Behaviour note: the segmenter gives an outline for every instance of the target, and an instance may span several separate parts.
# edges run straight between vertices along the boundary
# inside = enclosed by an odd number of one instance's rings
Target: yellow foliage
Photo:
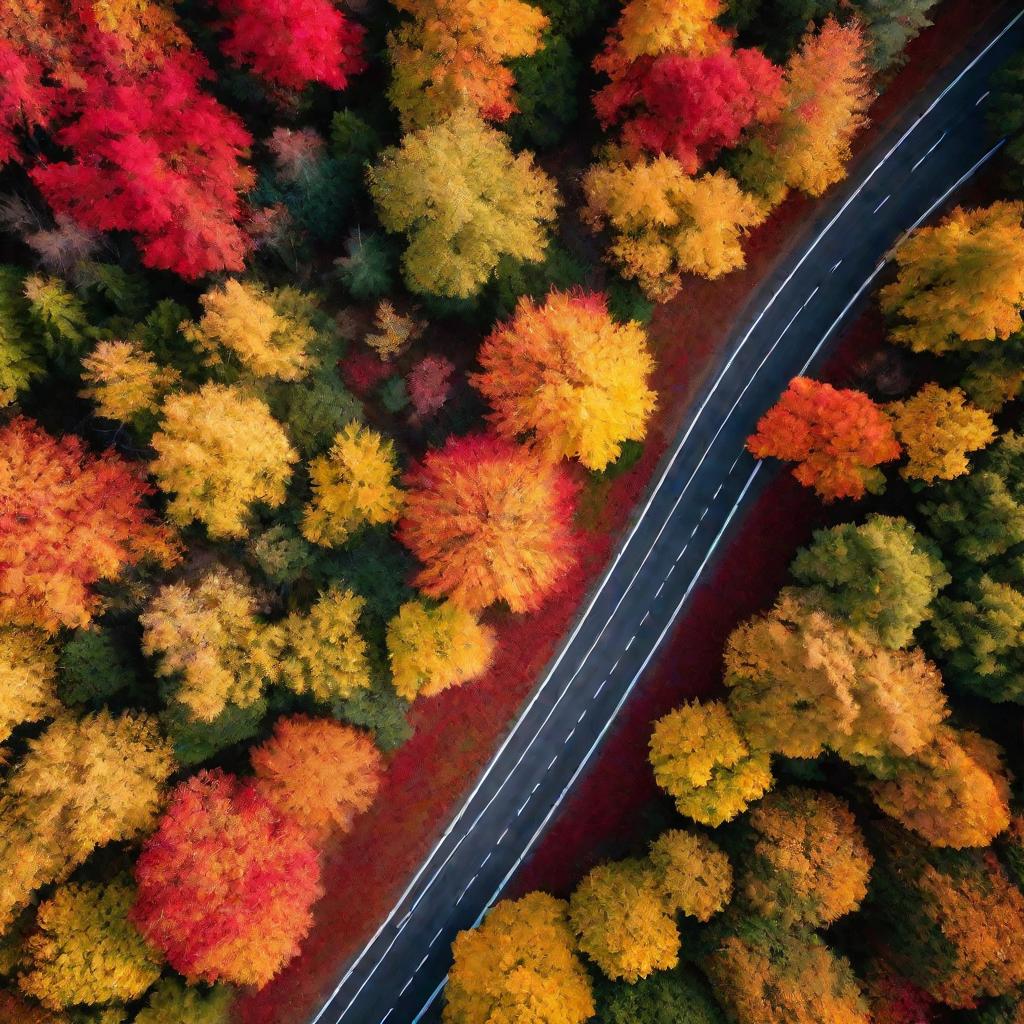
[[[375,314],[375,322],[376,333],[368,333],[363,340],[375,351],[381,360],[387,362],[399,355],[423,333],[426,325],[412,317],[399,314],[392,303],[386,299],[379,302]]]
[[[287,381],[299,380],[307,374],[310,366],[308,350],[316,336],[310,326],[278,312],[264,289],[255,284],[246,284],[232,278],[219,287],[213,286],[199,298],[205,312],[198,322],[186,322],[181,325],[182,334],[205,356],[207,366],[216,366],[224,362],[224,349],[234,355],[244,367],[258,377],[272,377]]]
[[[21,989],[51,1009],[62,1009],[75,1004],[92,1005],[138,998],[159,978],[161,971],[158,955],[129,922],[128,915],[134,901],[134,888],[125,881],[116,880],[106,885],[69,885],[59,888],[53,897],[40,905],[37,914],[37,930],[29,937],[26,946],[31,968],[18,979]]]
[[[484,1021],[520,1021],[532,1024],[582,1024],[593,1016],[595,1009],[588,976],[573,950],[573,937],[567,920],[566,903],[536,891],[517,901],[505,900],[495,905],[478,928],[460,933],[453,944],[453,964],[449,975],[443,1019],[446,1024],[479,1024]]]
[[[595,67],[615,76],[618,68],[628,62],[644,56],[652,57],[667,53],[701,56],[718,51],[727,41],[727,34],[714,22],[726,9],[721,0],[630,0],[623,7],[619,22],[607,41],[607,53],[595,61]]]
[[[735,180],[722,170],[691,178],[679,162],[665,155],[628,164],[619,162],[591,166],[582,183],[588,204],[581,215],[595,231],[609,227],[614,239],[608,255],[626,277],[634,278],[651,300],[664,301],[679,293],[683,273],[690,272],[713,280],[746,264],[741,242],[747,230],[763,221],[766,210],[756,198],[743,192]]]
[[[388,625],[386,641],[391,667],[393,684],[399,696],[411,701],[420,696],[433,696],[449,688],[461,685],[482,675],[490,665],[497,641],[491,627],[482,625],[472,613],[448,600],[433,607],[419,601],[405,602]]]
[[[657,721],[650,742],[650,759],[658,785],[673,797],[680,813],[702,824],[715,827],[734,818],[771,788],[773,781],[768,753],[751,751],[725,706],[717,702],[686,704]]]
[[[184,582],[165,585],[158,590],[139,619],[143,629],[143,650],[147,655],[160,657],[157,672],[161,676],[180,676],[181,682],[174,697],[188,708],[193,719],[212,721],[230,704],[245,708],[260,699],[268,682],[276,677],[280,643],[280,630],[260,622],[256,615],[259,606],[258,597],[246,578],[218,567],[208,572],[194,585]]]
[[[308,466],[313,495],[304,513],[302,533],[310,542],[329,547],[341,546],[362,524],[379,525],[396,521],[401,513],[402,493],[393,483],[397,470],[394,446],[377,432],[354,421],[337,434],[328,455],[316,457]]]
[[[318,701],[325,702],[347,698],[371,684],[367,642],[358,632],[358,623],[365,601],[350,590],[334,587],[321,595],[306,614],[292,613],[283,622],[285,650],[279,666],[282,683],[298,694],[309,693]]]
[[[664,833],[651,844],[649,856],[663,899],[671,911],[677,911],[705,922],[725,907],[731,899],[733,890],[733,871],[728,857],[714,842],[702,835],[679,829]]]
[[[403,258],[406,281],[413,292],[465,298],[479,291],[503,255],[526,261],[541,260],[547,245],[547,226],[553,219],[559,201],[554,181],[535,167],[531,153],[512,154],[505,134],[488,127],[470,108],[460,108],[442,122],[405,135],[400,147],[385,149],[378,163],[367,171],[369,186],[383,224],[390,231],[408,233],[410,241]]]
[[[979,343],[1005,340],[1022,329],[1021,314],[1024,303],[1024,203],[1000,201],[985,208],[967,210],[957,207],[936,226],[919,228],[897,247],[893,256],[898,268],[898,279],[880,291],[881,308],[887,315],[899,317],[901,322],[890,331],[891,339],[918,352],[942,353],[957,348],[975,349]]]
[[[39,721],[56,713],[60,708],[54,685],[56,678],[56,657],[44,634],[30,629],[0,627],[0,743],[8,738],[16,727],[23,723]]]
[[[272,417],[266,403],[239,388],[207,383],[196,393],[171,395],[162,406],[162,425],[151,441],[158,454],[150,467],[162,490],[173,495],[168,504],[168,514],[182,526],[196,520],[203,522],[212,538],[241,538],[247,533],[246,519],[253,503],[261,502],[275,508],[284,502],[292,464],[299,459],[281,425]]]
[[[164,396],[179,380],[180,376],[173,368],[161,367],[152,355],[133,340],[100,341],[90,355],[82,359],[83,380],[88,386],[80,392],[80,396],[91,400],[96,404],[99,415],[117,421],[129,420],[140,412],[154,411]]]

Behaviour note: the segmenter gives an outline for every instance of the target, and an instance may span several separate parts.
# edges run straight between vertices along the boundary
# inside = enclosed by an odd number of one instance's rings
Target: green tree
[[[937,4],[938,0],[858,0],[857,5],[860,17],[864,21],[871,44],[871,62],[876,71],[881,71],[904,62],[903,52],[908,43],[932,23],[926,14]]]
[[[991,132],[996,139],[1008,138],[1003,154],[1009,167],[1008,184],[1017,192],[1024,192],[1024,53],[1019,53],[1009,60],[1005,66],[993,76],[991,83],[992,94],[988,105],[988,121]]]
[[[545,149],[557,145],[578,116],[579,81],[583,64],[575,54],[567,37],[550,32],[545,33],[543,47],[534,54],[509,62],[517,83],[516,100],[518,111],[507,123],[507,128],[515,148]]]
[[[135,1015],[134,1024],[228,1024],[233,996],[231,988],[223,986],[188,986],[175,979],[168,978],[160,982],[151,992],[144,1007]]]
[[[137,681],[136,671],[127,653],[108,631],[94,629],[88,630],[80,629],[73,632],[59,653],[57,691],[64,704],[97,707],[114,694],[131,688]]]
[[[604,1024],[726,1024],[724,1013],[714,1000],[705,982],[690,968],[682,967],[672,971],[658,972],[632,985],[623,983],[605,986],[599,991],[597,1020]]]

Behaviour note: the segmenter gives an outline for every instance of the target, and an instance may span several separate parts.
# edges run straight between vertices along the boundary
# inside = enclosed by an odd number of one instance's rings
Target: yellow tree
[[[410,701],[419,696],[433,696],[449,688],[461,685],[482,675],[491,664],[497,639],[492,628],[481,624],[473,614],[450,601],[434,605],[421,601],[412,601],[404,603],[388,624],[386,640],[394,688],[400,696]]]
[[[733,178],[721,170],[695,177],[688,176],[680,163],[669,156],[660,156],[630,163],[617,162],[593,165],[582,180],[587,203],[582,215],[593,230],[610,229],[613,241],[607,255],[626,277],[634,278],[651,300],[664,301],[679,293],[683,273],[690,272],[713,280],[746,264],[741,241],[747,230],[764,220],[765,209],[758,200],[744,192]]]
[[[393,75],[388,97],[399,112],[405,131],[436,123],[465,105],[487,120],[505,121],[517,108],[510,94],[515,78],[503,61],[535,54],[542,46],[542,33],[549,21],[539,8],[518,0],[492,0],[483,4],[465,0],[394,0],[395,8],[412,17],[387,37]]]
[[[364,337],[365,343],[374,350],[382,361],[387,362],[399,355],[415,341],[425,330],[426,324],[410,316],[400,314],[389,300],[384,299],[380,301],[376,309],[374,319],[375,332],[369,333]]]
[[[725,907],[731,899],[733,890],[733,871],[727,855],[713,842],[705,836],[684,830],[667,831],[651,844],[649,856],[663,899],[672,912],[679,912],[705,922]]]
[[[599,471],[618,458],[624,440],[642,441],[656,398],[647,383],[654,365],[646,344],[646,332],[640,323],[617,324],[608,313],[605,296],[599,293],[568,294],[552,291],[541,305],[523,295],[511,319],[494,330],[483,343],[477,357],[484,372],[470,376],[470,382],[481,391],[495,410],[490,417],[500,435],[513,439],[526,434],[548,458],[577,457],[588,469]]]
[[[441,122],[405,135],[399,147],[385,150],[378,163],[367,171],[370,189],[384,226],[390,231],[407,233],[410,241],[403,258],[406,281],[411,291],[453,297],[468,297],[481,289],[503,256],[526,261],[541,260],[548,242],[547,230],[559,201],[554,181],[535,167],[531,153],[512,154],[506,136],[487,126],[471,108],[462,107]]]
[[[1024,307],[1024,203],[999,201],[985,208],[967,210],[957,207],[936,226],[921,227],[895,248],[894,259],[898,269],[897,279],[879,292],[883,312],[899,320],[890,333],[891,339],[918,352],[942,353],[957,348],[977,348],[980,343],[1005,340],[1021,329],[1021,312]]]
[[[248,707],[260,699],[267,684],[276,678],[281,644],[280,630],[261,622],[257,615],[260,605],[259,596],[244,576],[218,567],[211,570],[195,583],[181,582],[166,585],[159,589],[139,619],[143,629],[143,650],[147,655],[158,657],[157,675],[181,679],[174,698],[188,708],[192,717],[205,722],[214,720],[227,706]]]
[[[703,704],[691,703],[672,711],[657,722],[650,740],[649,757],[658,785],[674,798],[680,813],[702,824],[715,827],[734,818],[772,787],[769,753],[751,751],[724,704],[716,701]]]
[[[534,892],[518,900],[497,903],[477,929],[459,933],[452,947],[453,961],[448,980],[443,1018],[446,1024],[478,1024],[482,1021],[519,1020],[539,1024],[582,1024],[593,1016],[595,1009],[587,973],[574,952],[574,943],[567,917],[567,904],[544,893]]]
[[[0,743],[6,740],[15,729],[23,723],[39,721],[56,713],[60,708],[55,689],[57,671],[56,656],[45,635],[33,630],[0,626]]]
[[[117,421],[128,421],[139,413],[155,411],[165,395],[178,382],[180,374],[172,368],[160,366],[153,356],[133,340],[107,340],[98,343],[89,356],[82,359],[83,381],[87,386],[80,392],[81,396],[94,402],[100,416]]]
[[[281,425],[272,417],[266,403],[239,388],[207,383],[198,392],[173,394],[163,403],[161,427],[151,441],[158,455],[150,467],[162,490],[172,495],[167,513],[182,526],[196,520],[203,523],[212,538],[241,538],[247,534],[247,520],[252,504],[260,501],[274,508],[284,502],[292,464],[299,459]]]
[[[309,693],[316,700],[322,702],[347,698],[371,684],[368,644],[358,631],[359,620],[365,601],[351,591],[335,586],[320,595],[311,608],[305,613],[294,612],[283,621],[285,650],[278,665],[282,683],[298,694]]]
[[[292,381],[300,379],[308,373],[310,366],[309,350],[316,336],[310,325],[277,311],[267,291],[257,284],[247,284],[231,277],[221,286],[213,286],[199,298],[205,312],[198,322],[186,322],[181,325],[182,334],[206,357],[207,366],[217,366],[225,361],[225,356],[233,357],[255,376]]]
[[[908,462],[900,471],[905,478],[930,484],[938,480],[949,480],[966,474],[969,469],[968,453],[984,448],[995,438],[997,431],[988,413],[968,403],[964,393],[960,388],[944,389],[933,383],[927,383],[913,396],[905,401],[891,403],[887,408],[897,434],[907,454]]]
[[[140,997],[161,975],[160,958],[130,923],[128,916],[135,898],[135,888],[124,879],[116,879],[106,884],[67,885],[58,889],[53,897],[40,905],[36,918],[36,929],[25,943],[29,969],[18,978],[22,990],[53,1010],[80,1004],[96,1005],[117,1001],[126,1002]]]
[[[362,524],[379,525],[396,521],[401,511],[402,493],[393,483],[397,469],[394,445],[372,429],[353,421],[337,434],[328,454],[314,458],[309,467],[312,496],[303,516],[302,533],[310,542],[329,547],[341,546]]]

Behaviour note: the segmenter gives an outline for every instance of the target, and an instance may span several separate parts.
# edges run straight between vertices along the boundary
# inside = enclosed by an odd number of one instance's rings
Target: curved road
[[[793,376],[808,371],[845,317],[885,266],[886,254],[898,238],[937,209],[996,152],[985,137],[984,112],[990,74],[1024,43],[1023,11],[1000,31],[971,50],[974,57],[940,76],[897,125],[855,164],[849,179],[824,203],[807,235],[752,299],[747,320],[737,325],[661,475],[578,623],[505,741],[385,922],[348,970],[311,1024],[405,1024],[436,1019],[455,933],[478,923],[531,849],[592,756],[668,632],[756,481],[759,467],[744,450],[744,440]]]

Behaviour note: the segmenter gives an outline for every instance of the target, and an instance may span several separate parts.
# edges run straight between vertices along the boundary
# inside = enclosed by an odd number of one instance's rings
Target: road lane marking
[[[410,976],[410,977],[402,988],[399,993],[399,998],[401,998],[407,990],[412,984],[414,980],[414,976]]]
[[[946,130],[933,145],[928,149],[924,155],[915,162],[911,169],[911,173],[914,173],[918,168],[934,151],[945,138],[949,134]]]
[[[577,724],[581,723],[586,714],[586,708],[584,708],[584,709],[581,713],[577,721]]]
[[[433,946],[444,931],[444,927],[441,927],[435,934],[428,944],[428,948]]]
[[[568,744],[575,732],[575,726],[563,740],[563,745]]]
[[[418,972],[426,962],[428,958],[429,954],[425,954],[415,969],[414,974]]]
[[[497,841],[496,846],[501,844],[501,843],[508,833],[509,829],[510,828],[506,828],[501,835]]]
[[[395,1008],[393,1007],[387,1011],[381,1019],[380,1024],[384,1024],[385,1021],[389,1018]]]
[[[830,270],[830,274],[834,273],[843,262],[843,259],[840,259],[834,264]]]
[[[878,204],[872,212],[872,215],[877,214],[887,203],[891,197],[891,194],[889,194]]]
[[[636,638],[636,634],[633,634],[628,641],[624,650],[627,651],[629,650]]]
[[[975,103],[976,107],[980,105],[990,94],[990,90],[988,90],[981,95]]]
[[[553,757],[546,770],[549,771],[553,766],[557,760],[557,756]]]
[[[665,586],[664,580],[659,586],[656,592],[655,596],[655,600],[657,600]]]
[[[592,700],[597,698],[601,692],[608,681],[608,677],[606,677],[601,683],[598,687],[593,696]]]
[[[719,485],[714,494],[712,501],[716,500],[722,490],[724,486],[724,482]]]
[[[682,556],[684,555],[688,547],[688,543],[685,544],[676,557],[675,562],[677,563]]]
[[[820,289],[820,286],[816,285],[807,298],[804,303],[802,308],[805,308],[809,304]]]

